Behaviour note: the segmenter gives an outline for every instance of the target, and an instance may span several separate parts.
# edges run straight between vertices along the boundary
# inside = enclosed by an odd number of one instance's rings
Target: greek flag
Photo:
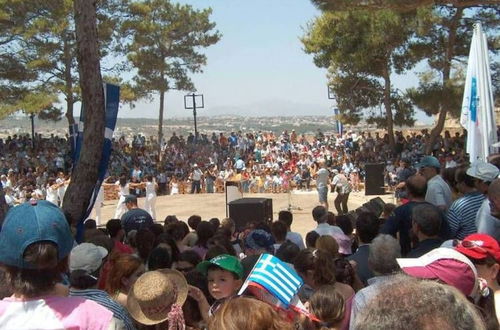
[[[252,271],[247,278],[247,284],[243,289],[250,283],[256,283],[263,287],[272,295],[278,299],[286,307],[288,307],[303,284],[301,277],[292,269],[278,258],[268,254],[263,254],[259,259]]]

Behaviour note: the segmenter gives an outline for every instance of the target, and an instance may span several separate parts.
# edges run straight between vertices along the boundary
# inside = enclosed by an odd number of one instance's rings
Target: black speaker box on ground
[[[266,222],[272,222],[273,215],[272,204],[272,199],[264,198],[242,198],[228,203],[229,207],[229,217],[234,220],[236,227],[236,231],[243,231],[248,223],[265,221]]]
[[[385,194],[384,179],[384,166],[383,162],[378,164],[365,164],[365,171],[366,175],[365,180],[365,195],[381,195]]]

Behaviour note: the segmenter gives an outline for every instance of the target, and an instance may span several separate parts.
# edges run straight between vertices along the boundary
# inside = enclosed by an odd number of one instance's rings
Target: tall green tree
[[[498,0],[310,0],[322,10],[342,10],[365,9],[375,10],[384,9],[389,9],[401,11],[412,11],[419,8],[436,5],[441,6],[452,6],[456,8],[464,8],[473,6],[488,5],[498,5]]]
[[[330,84],[336,97],[339,109],[343,120],[354,123],[363,117],[387,128],[391,147],[395,146],[393,125],[413,124],[413,110],[402,94],[392,86],[391,77],[393,73],[400,74],[412,68],[418,60],[408,46],[408,41],[415,31],[415,14],[402,14],[388,10],[374,12],[359,10],[357,11],[331,12],[325,12],[309,26],[302,40],[306,53],[314,54],[314,61],[317,66],[329,68],[330,76]],[[383,112],[372,111],[379,105],[383,106]]]
[[[76,57],[75,25],[73,11],[73,0],[0,0],[0,27],[3,33],[0,39],[0,57],[8,57],[10,62],[0,62],[0,72],[6,67],[11,73],[16,67],[20,72],[9,75],[0,86],[4,86],[4,91],[9,92],[5,87],[14,84],[16,88],[42,90],[61,95],[64,100],[66,111],[66,116],[70,124],[74,123],[73,111],[75,102],[80,101],[80,93]],[[99,24],[99,36],[100,56],[104,57],[109,54],[113,54],[119,47],[119,36],[116,28],[123,14],[119,0],[104,0],[98,2],[97,16]],[[119,73],[120,64],[114,64],[104,70]]]
[[[160,96],[158,134],[158,140],[160,147],[163,137],[163,122],[165,103],[165,93],[170,89],[187,90],[194,90],[194,86],[188,74],[201,72],[207,58],[200,50],[218,42],[221,36],[219,32],[215,30],[215,23],[210,21],[211,9],[197,10],[188,5],[174,4],[167,0],[147,0],[143,1],[131,1],[128,7],[128,17],[123,26],[123,33],[131,37],[125,47],[128,58],[136,72],[134,79],[136,89],[139,95],[146,95],[150,98],[155,94]]]

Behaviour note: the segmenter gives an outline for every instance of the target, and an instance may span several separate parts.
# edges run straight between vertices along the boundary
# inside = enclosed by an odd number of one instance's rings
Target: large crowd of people
[[[222,134],[199,138],[174,136],[162,147],[162,157],[155,157],[155,145],[136,136],[129,147],[124,138],[115,142],[107,185],[119,189],[121,202],[114,217],[100,228],[94,219],[86,220],[83,241],[76,243],[60,206],[58,190],[66,184],[70,161],[51,149],[59,140],[54,136],[43,142],[48,150],[42,156],[22,150],[30,140],[17,137],[2,141],[2,167],[6,172],[2,184],[12,202],[0,232],[0,295],[0,328],[13,329],[108,329],[225,329],[229,330],[300,329],[498,329],[500,314],[500,165],[495,160],[467,162],[463,150],[463,137],[446,135],[439,140],[432,155],[426,155],[423,148],[428,134],[397,135],[397,151],[392,151],[378,134],[346,132],[343,136],[318,134],[308,137],[285,131],[279,137],[269,133],[232,133],[227,138]],[[263,176],[262,186],[256,180],[256,191],[280,192],[289,189],[317,189],[319,205],[310,210],[316,225],[305,236],[293,231],[293,212],[283,210],[271,223],[257,219],[241,228],[235,219],[204,219],[195,212],[187,220],[164,214],[154,214],[154,200],[150,197],[147,209],[138,208],[136,195],[170,192],[184,182],[192,193],[217,191],[217,179],[241,181],[242,189],[254,190],[253,178]],[[398,203],[379,210],[361,209],[354,212],[347,209],[348,193],[362,188],[365,163],[385,162],[386,185],[396,193]],[[260,261],[267,255],[275,256],[287,275],[271,281],[272,290],[248,285]],[[280,284],[294,273],[301,280],[296,292]],[[281,289],[294,297],[286,305],[277,298]],[[334,207],[328,206],[328,193],[336,193]],[[21,156],[20,167],[11,158]],[[272,178],[266,187],[267,175]]]

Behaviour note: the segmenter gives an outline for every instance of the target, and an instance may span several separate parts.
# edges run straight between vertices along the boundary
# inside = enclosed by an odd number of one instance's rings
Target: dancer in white
[[[62,207],[63,205],[63,201],[67,186],[66,185],[66,179],[64,174],[62,171],[58,173],[58,178],[57,176],[56,182],[59,186],[59,188],[57,189],[57,193],[60,203],[59,201],[59,206]]]
[[[58,206],[59,204],[58,190],[61,185],[64,185],[64,182],[59,184],[58,184],[54,178],[49,178],[47,182],[46,189],[46,200]]]
[[[101,210],[102,204],[104,200],[104,189],[102,185],[101,185],[94,204],[93,210],[95,213],[95,219],[96,223],[98,226],[101,225],[101,218],[102,220],[101,214]]]
[[[156,219],[156,212],[155,207],[156,203],[158,186],[154,179],[152,175],[149,174],[145,176],[146,180],[146,181],[140,184],[138,187],[142,189],[146,188],[145,189],[146,196],[144,208],[151,216],[155,221]],[[136,186],[136,184],[132,185]]]
[[[126,196],[130,194],[130,189],[128,181],[127,183],[127,179],[125,176],[121,176],[120,179],[116,183],[112,184],[103,183],[104,186],[117,186],[119,189],[119,198],[114,216],[114,219],[120,219],[123,214],[128,211],[125,204],[124,205],[125,197]]]

